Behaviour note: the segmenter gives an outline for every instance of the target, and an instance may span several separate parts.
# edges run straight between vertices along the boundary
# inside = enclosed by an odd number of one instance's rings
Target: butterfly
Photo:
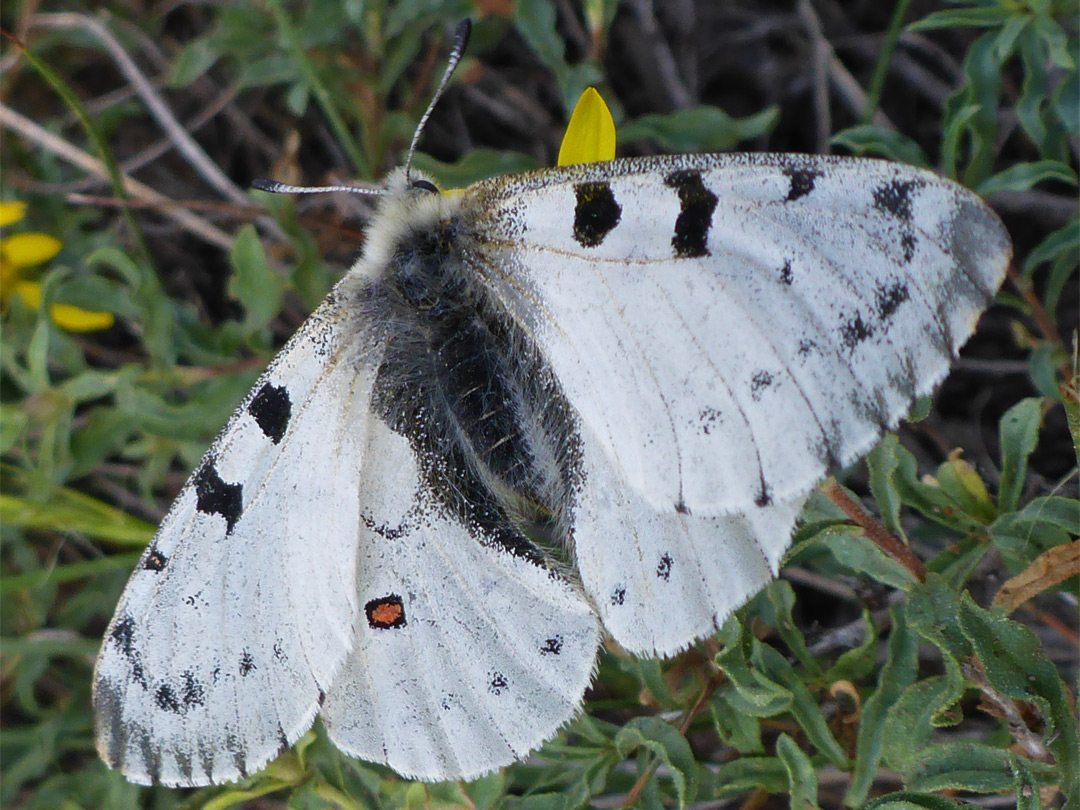
[[[636,656],[671,656],[715,631],[729,614],[777,573],[801,506],[828,470],[854,461],[942,379],[1002,280],[1012,250],[998,217],[971,192],[926,170],[882,161],[780,154],[673,155],[585,163],[498,177],[449,194],[411,167],[411,159],[384,181],[362,256],[270,364],[189,478],[132,575],[105,636],[95,675],[96,740],[103,759],[135,782],[193,786],[245,778],[293,743],[319,716],[338,749],[420,780],[470,779],[519,759],[551,737],[579,711],[605,634]],[[463,50],[469,26],[461,25],[447,77]]]

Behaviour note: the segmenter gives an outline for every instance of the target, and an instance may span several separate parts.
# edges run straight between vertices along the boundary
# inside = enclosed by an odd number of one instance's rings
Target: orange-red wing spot
[[[407,624],[402,598],[394,594],[391,594],[382,598],[370,601],[364,606],[369,626],[375,629],[394,629],[403,627]]]

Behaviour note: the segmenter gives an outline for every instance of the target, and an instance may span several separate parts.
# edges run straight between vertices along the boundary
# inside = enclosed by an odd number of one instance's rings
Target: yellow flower
[[[12,296],[17,296],[29,307],[38,309],[42,300],[41,283],[20,278],[23,270],[48,261],[60,251],[63,243],[48,234],[30,232],[10,235],[0,238],[0,302],[4,307]],[[114,317],[111,313],[88,311],[71,305],[55,303],[50,305],[49,316],[55,324],[66,331],[85,332],[106,329],[113,325]],[[24,202],[0,201],[0,226],[5,226],[21,220],[25,216],[26,206]]]
[[[616,146],[615,125],[609,109],[598,92],[590,86],[584,92],[577,103],[571,117],[559,151],[558,162],[559,166],[612,160],[615,156]]]

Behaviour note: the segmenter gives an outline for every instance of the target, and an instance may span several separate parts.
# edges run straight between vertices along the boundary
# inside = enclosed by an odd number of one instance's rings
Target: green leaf
[[[817,802],[818,784],[815,770],[810,759],[786,733],[780,735],[777,741],[777,753],[787,772],[790,796],[790,807],[794,810],[816,810],[819,806]]]
[[[283,306],[284,286],[281,277],[272,269],[267,261],[262,243],[253,225],[247,224],[239,232],[230,254],[230,263],[235,273],[229,279],[228,288],[230,295],[239,300],[244,309],[242,328],[245,334],[249,335],[266,327]]]
[[[779,758],[769,757],[742,757],[722,765],[716,770],[717,798],[721,799],[759,788],[773,794],[786,793],[789,789],[789,770]]]
[[[945,10],[932,13],[908,26],[906,30],[912,32],[961,27],[996,27],[1007,22],[1014,13],[1010,8],[1004,5],[989,5],[977,7]]]
[[[1007,790],[1014,785],[1014,777],[1009,765],[1008,753],[999,748],[974,741],[957,741],[924,746],[914,757],[906,772],[906,783],[909,788],[928,792],[960,790],[982,793],[994,793]]]
[[[1024,488],[1029,457],[1036,447],[1042,419],[1042,400],[1038,398],[1027,398],[1012,406],[1003,416],[999,424],[999,431],[1002,459],[1001,481],[999,487],[998,508],[1001,513],[1016,511]]]
[[[210,69],[221,57],[218,38],[212,36],[195,39],[187,43],[182,47],[173,64],[169,77],[170,86],[177,89],[186,87],[207,73]]]
[[[838,563],[854,572],[864,574],[875,580],[901,590],[907,590],[914,581],[910,571],[866,537],[862,528],[846,524],[839,524],[821,530],[800,544],[800,553],[817,545],[828,550],[835,558]]]
[[[639,717],[631,720],[616,734],[614,742],[618,754],[624,758],[638,748],[647,749],[670,769],[670,775],[676,791],[680,807],[693,800],[697,789],[697,764],[686,738],[673,726],[655,717]]]
[[[514,27],[543,63],[553,72],[561,88],[565,86],[565,80],[571,69],[565,58],[565,44],[558,32],[556,8],[550,0],[525,0],[514,5]],[[568,112],[573,107],[566,107],[563,112]]]
[[[890,608],[891,626],[886,655],[874,692],[865,702],[857,733],[851,782],[843,802],[850,807],[860,806],[865,800],[875,780],[881,759],[885,730],[885,718],[902,693],[914,682],[917,668],[918,638],[908,625],[905,605],[897,605]]]
[[[912,589],[908,595],[907,618],[912,629],[958,661],[969,658],[972,651],[959,622],[959,603],[957,593],[944,578],[937,574],[929,574],[925,583]]]
[[[884,525],[889,531],[902,537],[906,543],[910,543],[900,520],[902,500],[894,479],[895,474],[899,467],[897,452],[899,441],[895,433],[887,433],[866,457],[869,474],[870,490],[881,514]]]
[[[1055,160],[1044,160],[1036,162],[1017,164],[984,180],[976,189],[979,194],[985,196],[1004,191],[1027,191],[1040,182],[1047,180],[1058,180],[1075,186],[1077,182],[1076,173],[1067,165]]]
[[[998,611],[981,609],[966,592],[960,603],[960,623],[980,662],[987,680],[996,691],[1016,700],[1028,701],[1039,707],[1045,728],[1043,733],[1047,746],[1054,754],[1063,777],[1063,786],[1068,796],[1080,793],[1080,739],[1064,685],[1054,665],[1044,653],[1038,637],[1026,626],[1000,615]]]
[[[989,524],[996,516],[997,511],[984,482],[971,464],[960,458],[958,453],[952,453],[950,458],[939,466],[936,475],[941,490],[970,517],[981,524]]]
[[[841,680],[858,681],[867,677],[875,669],[877,662],[878,636],[873,616],[865,607],[863,613],[863,623],[866,628],[863,640],[859,645],[842,653],[824,675],[824,681],[828,683],[834,683]]]
[[[782,655],[770,646],[755,641],[754,661],[767,676],[790,692],[792,699],[788,709],[815,748],[824,755],[839,769],[846,770],[851,764],[830,730],[818,703],[808,689],[802,677],[796,672]]]
[[[18,441],[22,438],[26,430],[29,420],[23,409],[16,406],[0,404],[0,452],[7,452]]]
[[[68,488],[60,488],[48,502],[38,503],[8,492],[0,494],[0,522],[7,526],[29,529],[48,529],[56,532],[79,534],[125,544],[145,545],[153,534],[154,526],[106,503]]]
[[[724,647],[716,658],[716,663],[728,677],[732,689],[721,690],[726,699],[735,709],[753,717],[765,717],[774,716],[788,709],[793,701],[793,696],[789,690],[769,679],[757,669],[750,669],[749,660],[753,646],[748,632],[744,631],[736,642]]]
[[[925,167],[929,166],[929,160],[922,148],[910,137],[894,130],[889,130],[870,125],[861,125],[842,130],[831,137],[830,141],[832,145],[844,148],[857,156],[878,156],[914,165]]]
[[[745,712],[736,710],[726,698],[725,690],[720,690],[710,699],[710,708],[715,730],[722,741],[744,755],[765,753],[761,732],[761,726],[756,717]]]
[[[1017,810],[1040,810],[1041,801],[1038,791],[1039,786],[1032,773],[1021,757],[1013,755],[1008,759],[1015,778],[1015,794],[1017,798]]]
[[[906,791],[900,791],[876,798],[862,806],[862,810],[967,810],[971,807],[966,801],[962,804],[939,795]]]
[[[647,139],[657,144],[661,149],[671,152],[720,151],[734,148],[739,142],[759,137],[773,129],[779,119],[779,110],[773,106],[745,118],[733,118],[717,107],[702,106],[665,114],[646,115],[619,127],[618,133],[620,141],[625,142]]]
[[[796,603],[795,592],[786,580],[777,580],[766,587],[765,594],[773,614],[771,622],[789,649],[816,680],[822,678],[824,674],[820,664],[810,653],[803,635],[799,630],[793,615]],[[770,617],[762,616],[768,622]]]
[[[526,171],[537,168],[539,165],[535,158],[515,152],[506,152],[488,149],[474,149],[452,164],[439,161],[420,151],[414,157],[414,166],[437,179],[443,189],[463,188],[477,181],[505,174]]]

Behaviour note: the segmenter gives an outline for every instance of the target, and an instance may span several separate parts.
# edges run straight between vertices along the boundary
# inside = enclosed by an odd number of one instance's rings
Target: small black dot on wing
[[[563,640],[561,635],[556,634],[555,636],[546,639],[540,648],[541,655],[560,655],[563,645]]]
[[[656,569],[656,574],[658,578],[669,582],[674,562],[674,561],[670,554],[665,553],[661,557]]]
[[[814,190],[816,179],[821,176],[820,172],[812,170],[788,168],[783,171],[789,180],[789,190],[784,202],[792,202],[808,195]]]
[[[497,671],[492,671],[489,675],[488,691],[495,695],[501,695],[504,691],[508,690],[509,685],[507,680],[503,674]]]

